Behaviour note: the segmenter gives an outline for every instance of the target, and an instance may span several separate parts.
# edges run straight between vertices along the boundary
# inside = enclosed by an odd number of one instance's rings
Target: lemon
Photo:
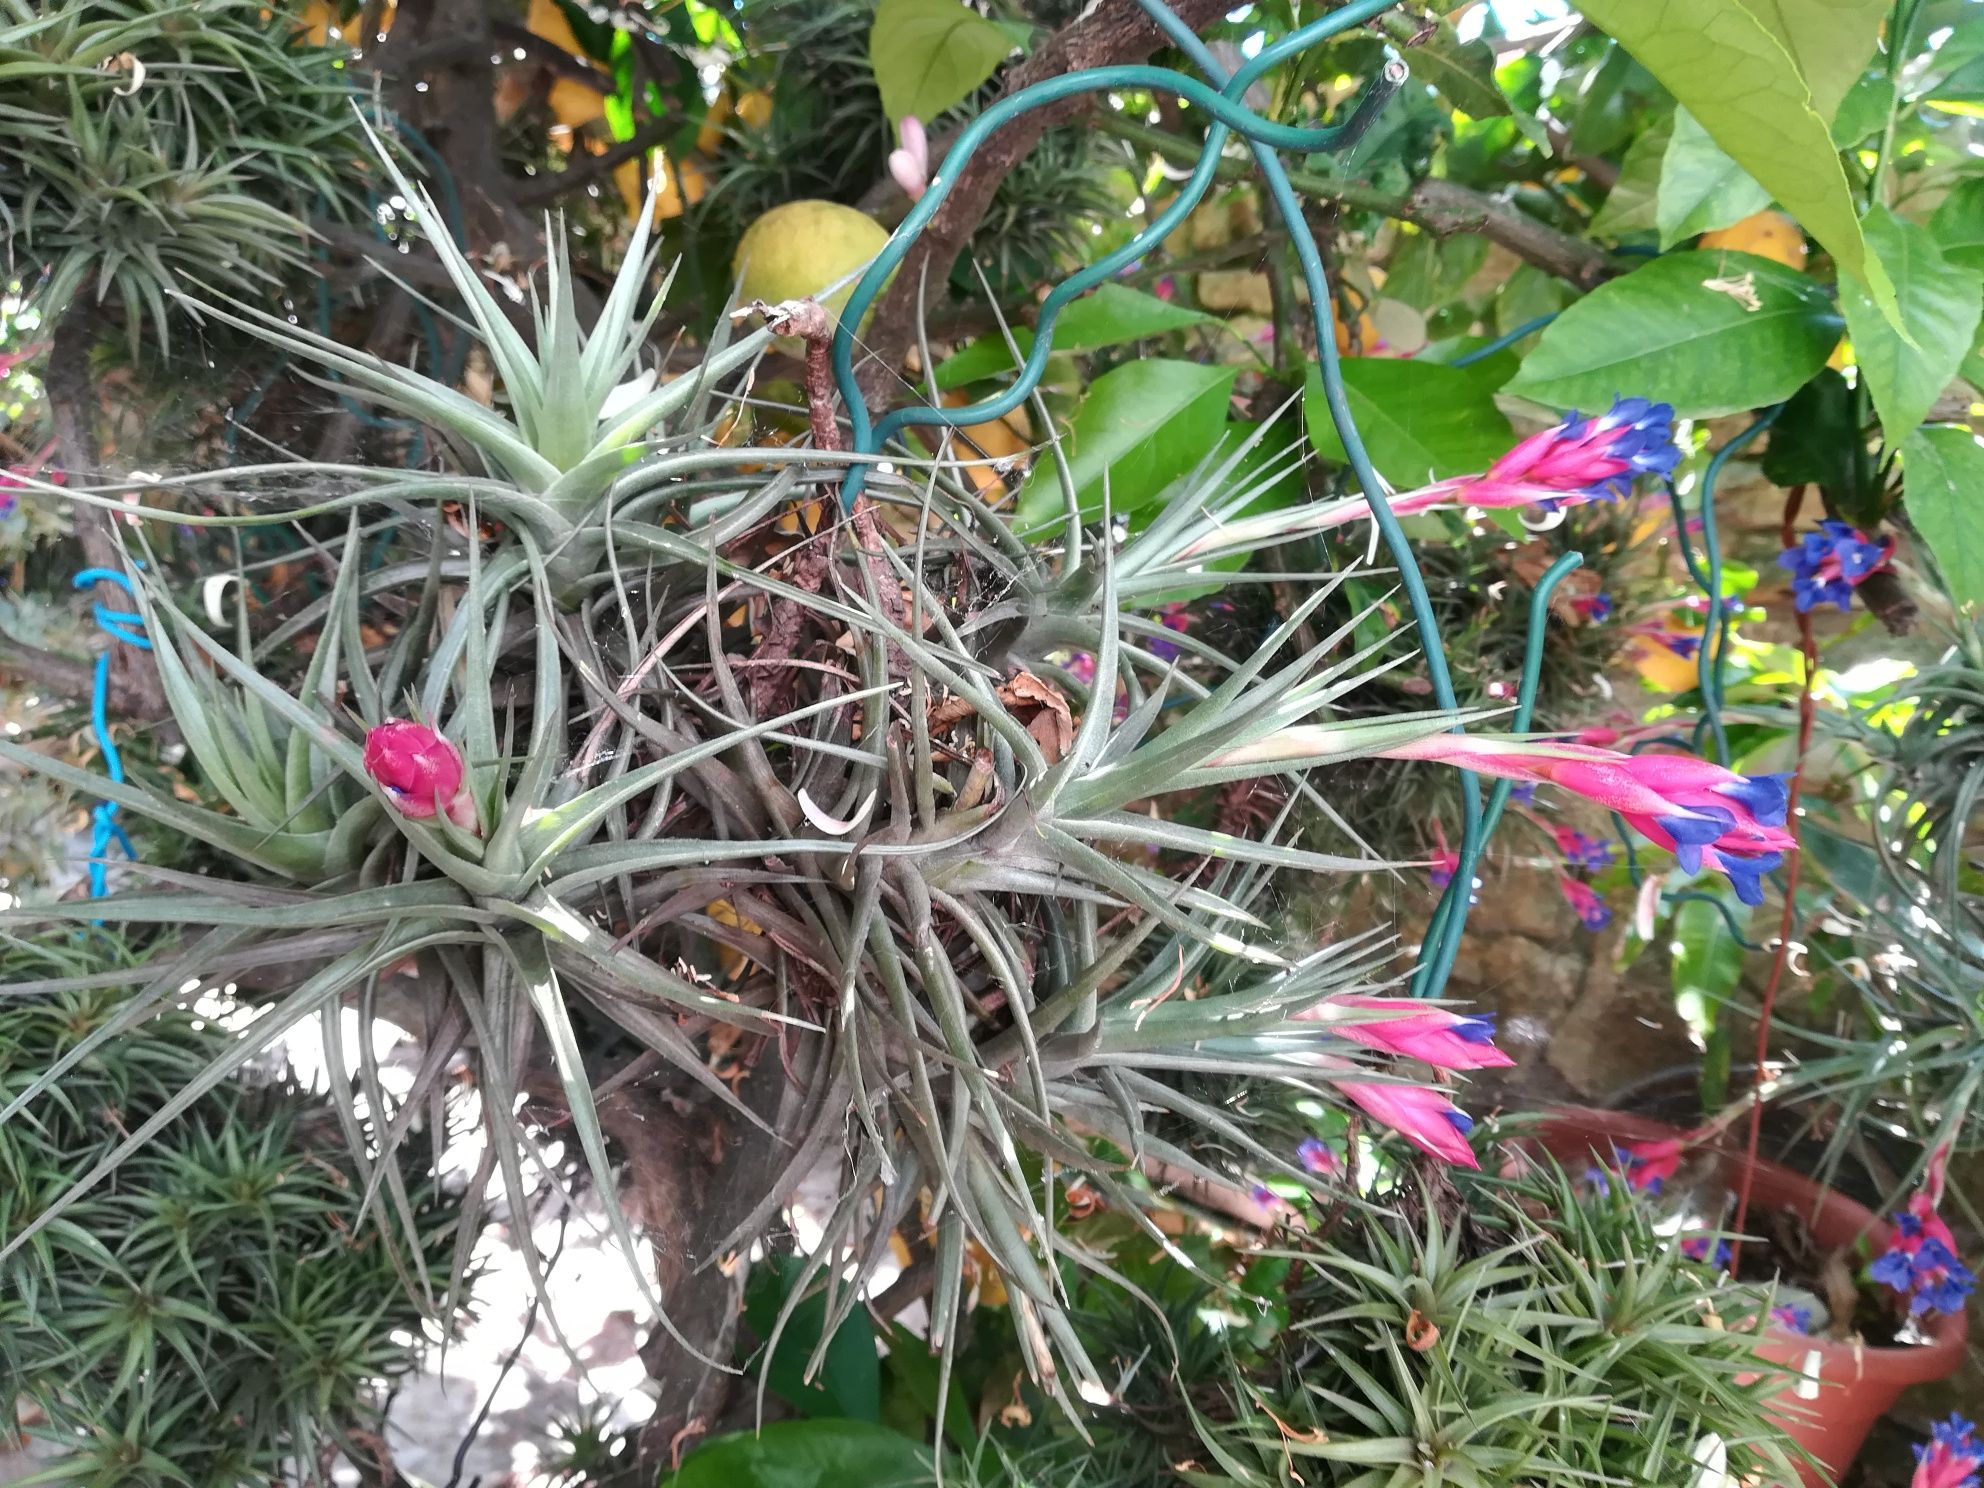
[[[788,300],[816,298],[819,292],[875,257],[889,240],[889,233],[875,221],[851,207],[816,199],[784,203],[759,216],[745,231],[732,262],[743,299],[775,304]],[[820,301],[836,316],[853,292],[850,283]]]
[[[703,171],[693,160],[657,155],[654,159],[658,188],[653,217],[657,223],[680,216],[687,207],[702,200],[707,190],[707,180]],[[629,160],[615,168],[615,177],[627,206],[629,218],[635,216],[646,193],[647,185],[641,161]]]
[[[1780,263],[1797,270],[1803,270],[1807,259],[1807,248],[1804,234],[1795,221],[1781,212],[1765,209],[1729,227],[1706,233],[1700,238],[1698,247],[1705,250],[1721,249],[1751,253]]]

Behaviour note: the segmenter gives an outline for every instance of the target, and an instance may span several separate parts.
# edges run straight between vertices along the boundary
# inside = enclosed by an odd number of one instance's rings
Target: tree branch
[[[556,174],[541,176],[515,190],[515,199],[521,206],[530,207],[556,199],[602,178],[627,161],[638,159],[664,142],[679,126],[679,120],[655,119],[645,124],[628,139],[617,143],[596,155],[587,155],[574,164]]]
[[[1510,203],[1443,179],[1425,178],[1402,196],[1378,190],[1365,183],[1311,172],[1290,171],[1290,182],[1302,196],[1397,218],[1442,237],[1464,232],[1476,232],[1550,273],[1586,290],[1618,272],[1604,249],[1539,222]],[[1189,164],[1197,161],[1200,147],[1189,140],[1120,116],[1099,116],[1096,126],[1139,147],[1147,148],[1176,163]],[[1251,178],[1252,162],[1236,158],[1222,161],[1217,174],[1223,179]]]
[[[78,700],[88,699],[93,689],[94,663],[20,642],[0,634],[0,674],[9,674],[53,694]],[[108,702],[110,709],[115,713],[134,714],[139,713],[146,701],[142,693],[134,691],[127,681],[120,681],[113,671]],[[128,607],[128,600],[119,593],[120,607]]]
[[[520,49],[527,55],[518,61],[540,66],[563,78],[575,81],[600,94],[613,92],[613,80],[587,59],[575,55],[515,22],[497,19],[492,24],[492,34],[503,48],[514,53]]]
[[[938,211],[905,256],[889,289],[880,297],[868,337],[870,356],[860,371],[863,394],[871,406],[877,403],[912,343],[919,310],[928,314],[947,285],[952,265],[981,222],[998,182],[1033,149],[1047,129],[1083,114],[1089,103],[1078,98],[1036,109],[1006,124],[986,141],[960,173]],[[1165,40],[1133,0],[1101,0],[1083,16],[1052,35],[1028,58],[1008,72],[1001,96],[1008,97],[1045,80],[1094,67],[1137,62],[1159,48]],[[1230,0],[1173,0],[1174,13],[1196,31],[1231,9]]]

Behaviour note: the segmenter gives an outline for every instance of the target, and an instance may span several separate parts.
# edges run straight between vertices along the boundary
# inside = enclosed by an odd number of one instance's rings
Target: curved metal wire
[[[1210,187],[1227,140],[1236,131],[1249,145],[1271,201],[1296,253],[1310,301],[1323,393],[1351,467],[1399,575],[1420,640],[1434,702],[1445,711],[1459,707],[1425,580],[1357,430],[1350,410],[1331,321],[1332,294],[1321,255],[1277,151],[1288,148],[1310,153],[1343,149],[1365,131],[1407,78],[1403,64],[1391,58],[1341,124],[1313,129],[1280,124],[1254,113],[1240,101],[1255,80],[1279,63],[1390,8],[1397,0],[1356,0],[1272,43],[1230,77],[1202,41],[1158,0],[1138,0],[1143,11],[1217,88],[1172,69],[1137,64],[1095,68],[1040,82],[994,104],[965,128],[944,159],[943,168],[854,288],[843,310],[832,348],[833,373],[848,414],[853,452],[879,456],[890,438],[911,426],[959,427],[1001,417],[1033,393],[1051,352],[1054,320],[1067,303],[1146,253],[1192,211]],[[955,184],[962,167],[994,131],[1020,114],[1076,95],[1106,89],[1134,89],[1174,93],[1212,119],[1200,159],[1174,200],[1133,239],[1058,285],[1041,306],[1033,346],[1012,385],[992,398],[960,408],[905,407],[871,420],[854,376],[855,329]],[[1436,910],[1414,982],[1416,996],[1439,996],[1456,957],[1467,913],[1468,873],[1456,874]],[[1472,772],[1462,771],[1462,862],[1478,862],[1495,811],[1484,819],[1480,783]],[[1524,718],[1534,699],[1542,641],[1536,633],[1521,695]],[[843,484],[843,500],[851,510],[867,479],[868,464],[856,463]],[[1535,612],[1544,614],[1549,590],[1575,560],[1540,588]]]

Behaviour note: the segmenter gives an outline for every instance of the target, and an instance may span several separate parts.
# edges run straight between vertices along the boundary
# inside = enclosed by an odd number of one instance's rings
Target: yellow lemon
[[[801,200],[781,204],[756,219],[744,233],[732,262],[743,299],[775,304],[788,300],[819,297],[819,292],[878,255],[890,236],[877,222],[851,207],[819,200]],[[820,303],[837,315],[852,293],[852,283],[825,297]]]
[[[554,80],[548,94],[549,107],[557,123],[574,132],[603,117],[604,94],[573,78],[561,76]]]
[[[576,37],[564,12],[553,0],[531,0],[525,25],[531,33],[576,57],[583,58],[587,55]]]
[[[711,103],[698,132],[696,143],[696,151],[705,156],[714,156],[720,149],[725,137],[725,125],[734,113],[733,103],[727,88]]]
[[[772,109],[772,100],[768,92],[761,90],[751,90],[742,95],[737,102],[735,111],[738,118],[750,129],[763,129],[770,120]]]
[[[307,0],[298,13],[293,24],[306,38],[311,45],[325,46],[330,44],[330,33],[340,25],[335,8],[324,0]]]
[[[655,202],[654,219],[657,223],[678,217],[691,205],[701,201],[707,192],[707,180],[701,168],[691,159],[676,160],[658,153],[653,159],[658,191]],[[647,188],[642,162],[629,160],[616,167],[615,176],[631,219],[639,210]]]
[[[1795,221],[1781,212],[1765,209],[1729,227],[1706,233],[1700,238],[1698,246],[1705,250],[1721,249],[1749,253],[1775,261],[1797,270],[1805,268],[1808,252],[1804,234]]]

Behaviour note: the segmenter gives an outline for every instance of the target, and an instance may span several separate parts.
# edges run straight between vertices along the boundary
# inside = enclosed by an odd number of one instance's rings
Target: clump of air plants
[[[1087,1416],[1085,1440],[1048,1413],[1033,1413],[1030,1426],[995,1432],[999,1458],[1013,1473],[969,1473],[972,1482],[1053,1481],[1070,1472],[1124,1488],[1217,1462],[1222,1480],[1428,1485],[1462,1481],[1568,1488],[1596,1481],[1689,1484],[1713,1457],[1734,1481],[1793,1482],[1796,1474],[1764,1404],[1781,1381],[1755,1354],[1754,1294],[1683,1258],[1655,1232],[1650,1215],[1625,1193],[1589,1194],[1549,1165],[1485,1145],[1480,1169],[1453,1168],[1431,1183],[1404,1166],[1329,1180],[1311,1220],[1290,1217],[1266,1240],[1225,1250],[1190,1241],[1161,1253],[1098,1216],[1083,1223],[1088,1244],[1157,1304],[1139,1302],[1103,1278],[1072,1277],[1084,1341],[1112,1360],[1175,1359],[1166,1370],[1124,1368],[1121,1387]]]
[[[411,977],[431,1029],[428,1057],[402,1101],[351,1116],[355,1142],[389,1162],[462,1055],[501,1190],[520,1209],[537,1130],[556,1123],[597,1185],[648,1312],[689,1361],[715,1345],[683,1334],[672,1315],[707,1282],[686,1267],[750,1254],[808,1172],[835,1164],[839,1199],[787,1305],[826,1288],[826,1336],[855,1308],[899,1227],[931,1216],[933,1345],[957,1327],[968,1250],[1006,1286],[1025,1368],[1066,1410],[1104,1385],[1054,1278],[1071,1254],[1038,1175],[1076,1174],[1116,1211],[1142,1213],[1155,1164],[1168,1183],[1318,1182],[1311,1157],[1251,1137],[1181,1090],[1181,1080],[1273,1079],[1322,1107],[1396,1127],[1435,1160],[1472,1161],[1453,1094],[1392,1060],[1424,1013],[1332,1000],[1383,988],[1385,945],[1317,942],[1275,921],[1277,883],[1372,869],[1299,842],[1293,804],[1326,798],[1328,764],[1425,740],[1459,720],[1419,710],[1319,725],[1371,672],[1345,626],[1298,645],[1332,591],[1325,585],[1236,655],[1170,623],[1209,543],[1243,555],[1278,538],[1238,536],[1246,445],[1195,474],[1192,490],[1125,541],[1106,524],[1023,543],[948,459],[904,458],[848,510],[832,408],[810,387],[812,445],[729,448],[722,437],[774,332],[819,338],[790,308],[748,333],[721,322],[702,364],[659,383],[646,348],[660,305],[643,213],[596,325],[582,330],[560,235],[537,299],[534,350],[454,245],[435,239],[502,389],[494,407],[274,318],[223,305],[202,312],[270,341],[375,405],[443,432],[455,467],[437,472],[285,464],[229,470],[228,489],[258,493],[249,521],[309,520],[333,578],[325,594],[281,619],[237,608],[222,628],[156,565],[133,572],[138,608],[191,763],[195,801],[112,782],[1,740],[0,757],[174,826],[216,854],[211,875],[10,914],[15,922],[171,920],[266,969],[270,1007],[213,1065],[239,1061],[388,972]],[[1269,790],[1228,832],[1166,817],[1168,799],[1213,799],[1258,781]],[[748,1164],[721,1203],[683,1207],[649,1197],[733,1164]],[[1423,1043],[1454,1070],[1495,1063],[1492,1043],[1466,1035]],[[87,1182],[53,1199],[11,1242],[28,1246],[94,1192]],[[96,1181],[158,1137],[157,1119],[116,1135]],[[155,968],[168,985],[213,968],[192,948]],[[126,508],[138,521],[186,519],[160,501]],[[192,475],[153,489],[194,494],[220,478]],[[433,204],[398,179],[422,219]]]

